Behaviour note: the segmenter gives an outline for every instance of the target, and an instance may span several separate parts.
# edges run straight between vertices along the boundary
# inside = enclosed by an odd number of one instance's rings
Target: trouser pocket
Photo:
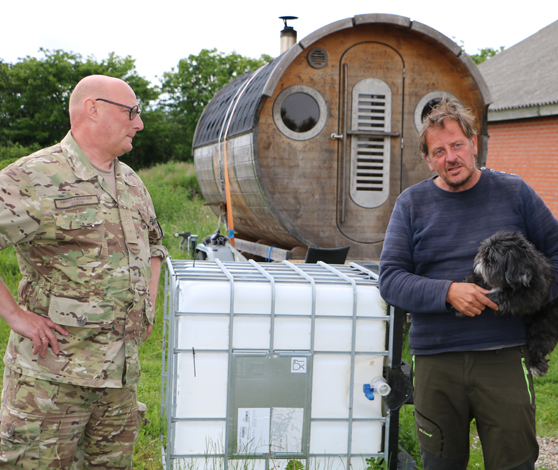
[[[41,432],[42,417],[38,417],[28,416],[24,419],[8,412],[3,414],[0,426],[0,436],[2,461],[13,462],[37,462],[39,458],[39,447],[38,443]]]
[[[442,430],[437,424],[423,415],[417,410],[415,408],[415,420],[416,430],[419,442],[422,448],[436,456],[442,457],[444,438]]]
[[[4,378],[4,386],[2,398],[2,407],[0,411],[0,461],[9,466],[18,462],[18,468],[27,469],[35,468],[40,456],[40,445],[41,429],[44,418],[36,403],[37,396],[45,398],[44,402],[48,405],[52,396],[48,391],[40,390],[36,387],[28,385],[28,378],[6,368]]]

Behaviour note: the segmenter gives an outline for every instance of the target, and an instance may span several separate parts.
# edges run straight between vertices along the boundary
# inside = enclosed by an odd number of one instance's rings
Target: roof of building
[[[490,106],[489,112],[553,105],[558,103],[558,20],[542,29],[538,32],[508,49],[501,52],[478,66],[492,94],[493,102]]]

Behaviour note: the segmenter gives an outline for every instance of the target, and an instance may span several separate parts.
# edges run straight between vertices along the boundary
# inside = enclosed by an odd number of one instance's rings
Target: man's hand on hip
[[[33,343],[33,354],[36,354],[40,351],[41,358],[45,358],[48,346],[50,344],[55,355],[59,353],[59,346],[53,329],[66,336],[70,333],[63,327],[56,324],[48,318],[36,314],[26,309],[18,307],[12,311],[10,315],[6,315],[5,318],[12,330],[17,333],[30,339]]]

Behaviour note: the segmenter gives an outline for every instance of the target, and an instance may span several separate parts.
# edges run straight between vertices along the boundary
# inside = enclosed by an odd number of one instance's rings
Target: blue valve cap
[[[370,400],[374,400],[374,388],[369,384],[364,384],[363,387],[363,391],[367,399],[368,398]]]

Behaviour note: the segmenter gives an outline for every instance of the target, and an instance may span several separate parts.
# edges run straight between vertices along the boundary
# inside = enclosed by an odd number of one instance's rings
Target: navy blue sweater
[[[388,226],[380,266],[380,292],[386,301],[411,313],[410,345],[413,354],[432,354],[450,351],[471,350],[525,342],[525,327],[522,318],[496,317],[488,310],[473,318],[458,319],[445,300],[451,281],[462,282],[471,269],[480,242],[500,230],[521,232],[558,267],[558,222],[537,194],[520,177],[483,168],[480,179],[472,189],[459,192],[450,192],[437,187],[433,177],[407,189],[398,198]],[[558,295],[558,285],[554,284],[552,298]]]

